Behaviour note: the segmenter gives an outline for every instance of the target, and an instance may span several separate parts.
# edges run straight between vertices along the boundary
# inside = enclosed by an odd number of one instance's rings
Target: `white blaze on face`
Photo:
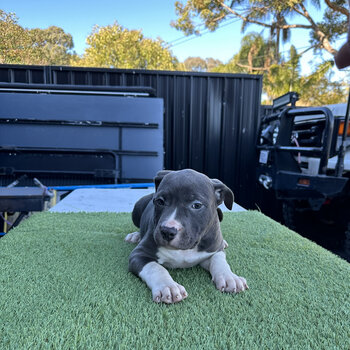
[[[183,228],[182,224],[177,220],[176,221],[176,217],[177,209],[175,209],[170,215],[168,218],[163,221],[162,226],[164,226],[170,228],[174,228],[178,231],[182,230]]]

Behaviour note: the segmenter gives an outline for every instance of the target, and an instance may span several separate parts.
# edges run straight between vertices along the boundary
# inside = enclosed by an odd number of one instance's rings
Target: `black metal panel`
[[[124,97],[116,95],[119,89],[96,89],[86,86],[80,91],[62,85],[63,90],[57,90],[57,84],[50,92],[45,85],[39,84],[37,89],[33,88],[33,84],[27,84],[30,89],[24,89],[23,85],[14,84],[12,89],[6,84],[0,82],[0,177],[6,177],[6,181],[10,181],[17,176],[26,175],[30,177],[46,175],[61,175],[69,180],[69,175],[73,175],[74,179],[78,180],[77,176],[88,178],[94,183],[103,177],[106,182],[115,181],[125,182],[131,180],[136,181],[147,179],[151,181],[158,170],[163,167],[163,102],[160,98]],[[148,165],[149,171],[140,170],[136,174],[134,163]],[[145,91],[148,97],[153,89],[147,88],[138,92],[142,97]],[[122,90],[133,95],[137,91],[128,87]],[[50,180],[45,182],[46,185],[58,185]]]
[[[19,212],[40,211],[44,210],[44,206],[45,200],[47,196],[45,188],[14,187],[12,188],[0,188],[0,212]]]
[[[32,66],[10,65],[0,65],[0,82],[15,83],[27,83],[43,84],[47,82],[48,71],[47,67],[41,66]]]
[[[37,149],[19,149],[13,150],[0,147],[0,176],[11,176],[15,178],[23,175],[32,176],[40,176],[40,174],[63,175],[74,174],[106,179],[114,181],[117,177],[117,171],[115,167],[116,163],[116,153],[112,152],[83,151],[67,150],[51,150],[47,148],[43,150]]]
[[[20,66],[12,65],[0,65],[0,82],[35,83],[26,72],[35,72],[38,83],[77,85],[112,86],[148,86],[155,89],[157,97],[164,98],[164,130],[165,168],[171,169],[192,168],[205,173],[211,177],[219,178],[232,188],[235,194],[236,201],[247,208],[255,208],[255,172],[256,160],[255,147],[261,95],[262,80],[260,75],[181,72],[108,69],[101,68]],[[38,76],[41,69],[42,75],[39,80]]]
[[[88,94],[93,95],[118,96],[148,97],[155,97],[155,91],[153,88],[146,86],[105,86],[87,85],[47,84],[36,83],[32,84],[24,83],[15,83],[1,82],[0,80],[0,92],[7,92],[37,93],[48,94],[67,94],[86,95]],[[93,91],[90,87],[93,86]]]

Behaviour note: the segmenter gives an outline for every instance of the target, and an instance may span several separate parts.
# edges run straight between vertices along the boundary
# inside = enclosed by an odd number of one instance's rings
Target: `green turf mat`
[[[257,212],[225,213],[221,228],[229,246],[225,252],[234,272],[247,278],[250,290],[238,295],[221,294],[213,285],[207,272],[199,267],[169,271],[174,279],[185,286],[190,297],[176,305],[161,305],[151,302],[151,293],[144,283],[127,271],[128,255],[134,247],[123,241],[125,234],[135,230],[129,214],[97,213],[52,213],[47,212],[34,215],[0,240],[0,349],[229,349],[328,349],[350,349],[350,264]]]

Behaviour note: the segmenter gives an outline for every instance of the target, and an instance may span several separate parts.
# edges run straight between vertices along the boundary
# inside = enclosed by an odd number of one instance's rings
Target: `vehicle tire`
[[[284,201],[282,204],[283,222],[285,226],[298,233],[302,235],[312,239],[315,228],[315,218],[314,220],[315,214],[311,210],[305,209],[305,203],[297,201]],[[319,231],[319,228],[315,230],[317,231]]]
[[[286,226],[292,230],[297,231],[298,227],[297,222],[297,215],[295,206],[293,202],[291,201],[285,201],[282,203],[282,207],[283,221],[285,225]]]
[[[310,208],[308,208],[306,202],[298,201],[284,201],[282,209],[284,222],[285,226],[305,237],[330,250],[340,250],[344,243],[344,235],[343,237],[344,227],[335,229],[334,223],[327,219],[331,213],[324,215],[326,213],[319,211],[314,211]],[[334,232],[337,234],[329,234]]]

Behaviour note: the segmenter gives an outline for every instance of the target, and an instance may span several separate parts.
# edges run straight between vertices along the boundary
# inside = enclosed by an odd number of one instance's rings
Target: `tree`
[[[333,61],[327,61],[318,65],[317,69],[309,76],[301,76],[299,79],[299,84],[300,88],[299,92],[301,96],[300,105],[309,106],[317,106],[330,104],[345,103],[347,98],[346,89],[348,85],[344,82],[332,81],[332,74],[331,68],[333,65]]]
[[[240,51],[226,64],[222,64],[213,70],[220,72],[227,72],[229,71],[239,73],[260,73],[267,72],[272,63],[274,63],[275,42],[270,40],[266,40],[259,34],[255,33],[251,33],[246,35],[242,38]]]
[[[304,98],[304,89],[301,83],[303,79],[301,75],[300,59],[300,55],[297,54],[297,51],[294,46],[291,46],[290,51],[289,60],[285,61],[280,64],[272,64],[268,69],[264,76],[264,80],[265,90],[271,100],[289,91],[295,91],[299,93],[301,98]]]
[[[13,13],[7,13],[0,9],[0,34],[1,32],[0,41],[0,63],[22,63],[22,61],[25,57],[24,52],[24,48],[28,46],[28,38],[26,35],[24,28],[17,24],[17,16]]]
[[[219,60],[212,58],[208,58],[204,59],[200,57],[189,57],[183,62],[184,64],[185,70],[201,72],[208,72],[212,71],[216,67],[222,64],[223,63]]]
[[[94,27],[92,33],[88,36],[86,41],[89,46],[85,51],[81,59],[76,60],[72,64],[99,67],[103,67],[124,68],[133,69],[137,68],[142,69],[156,69],[175,70],[178,64],[177,60],[167,48],[165,44],[161,39],[153,40],[145,37],[140,30],[129,30],[115,22],[114,24],[103,27],[97,26]]]
[[[189,71],[205,72],[207,69],[206,61],[200,57],[188,57],[184,62],[185,69]]]
[[[72,36],[59,27],[53,26],[46,29],[38,29],[40,28],[30,29],[24,28],[18,24],[18,19],[14,13],[10,13],[0,10],[0,63],[27,64],[37,64],[50,65],[54,64],[61,65],[69,64],[72,53],[73,43]]]
[[[62,28],[55,26],[51,26],[46,29],[41,29],[37,28],[28,30],[28,33],[32,55],[31,59],[39,64],[52,65],[68,65],[74,52],[72,52],[73,46],[73,40],[71,35],[64,32]]]
[[[244,31],[249,24],[256,24],[268,29],[276,36],[277,41],[276,50],[279,50],[280,30],[287,40],[289,31],[299,27],[308,30],[310,35],[310,48],[317,50],[325,50],[334,56],[337,52],[332,43],[338,36],[346,32],[349,18],[349,11],[345,6],[347,0],[325,0],[326,8],[321,22],[317,22],[311,15],[308,9],[313,5],[316,9],[320,9],[320,0],[312,0],[308,2],[305,0],[292,0],[288,1],[274,0],[216,0],[212,1],[194,0],[186,0],[184,5],[181,1],[175,1],[175,9],[178,16],[177,20],[171,24],[176,28],[183,31],[187,35],[201,33],[198,29],[198,17],[200,23],[213,32],[221,23],[229,18],[236,18],[242,21],[242,30]]]
[[[301,98],[299,104],[304,106],[313,105],[320,105],[344,102],[346,98],[343,84],[338,82],[333,82],[331,75],[332,61],[327,61],[317,66],[314,72],[308,76],[303,76],[301,73],[300,61],[301,55],[297,51],[294,46],[291,46],[288,60],[282,60],[278,63],[274,63],[274,48],[276,44],[269,39],[265,40],[262,36],[256,33],[251,33],[242,38],[240,51],[225,65],[218,66],[214,71],[223,72],[263,74],[263,89],[268,98],[269,104],[275,98],[284,94],[290,91],[294,91],[298,92]]]

